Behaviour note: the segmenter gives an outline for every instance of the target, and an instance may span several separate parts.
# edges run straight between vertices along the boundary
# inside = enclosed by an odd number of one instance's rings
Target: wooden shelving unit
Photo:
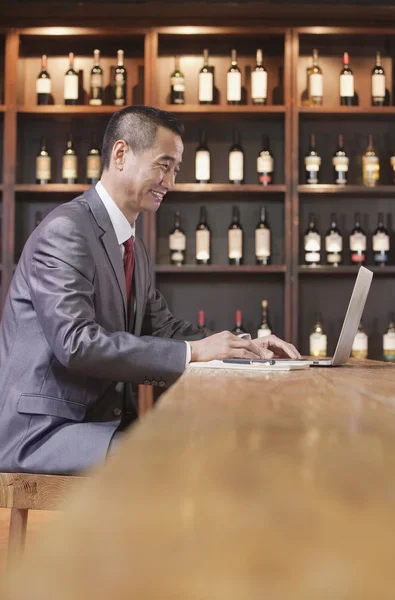
[[[348,275],[353,275],[356,277],[359,267],[355,266],[345,266],[333,267],[324,265],[320,265],[313,267],[302,265],[299,268],[299,274],[308,276],[331,275],[331,276]],[[373,272],[375,276],[392,277],[395,275],[395,266],[391,266],[379,267],[370,265],[366,265],[366,267]]]
[[[91,115],[110,115],[119,110],[119,107],[104,105],[100,106],[78,105],[73,106],[63,105],[58,105],[53,105],[42,106],[32,105],[21,105],[17,107],[17,112],[22,114],[41,115],[43,114],[48,115],[71,115],[75,116],[82,115],[80,116]]]
[[[334,184],[319,184],[317,185],[300,185],[297,187],[299,194],[311,195],[309,194],[318,195],[325,195],[352,196],[375,197],[388,196],[395,197],[395,185],[379,185],[372,188],[361,185],[346,185],[342,186]]]
[[[166,265],[155,265],[155,272],[158,274],[195,274],[199,275],[216,274],[231,274],[235,275],[247,273],[261,275],[286,273],[286,265],[270,265],[266,266],[252,265],[243,265],[239,266],[227,265],[184,265],[180,266]]]

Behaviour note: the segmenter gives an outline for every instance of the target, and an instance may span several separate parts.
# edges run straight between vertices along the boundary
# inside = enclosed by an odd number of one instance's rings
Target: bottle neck
[[[123,66],[124,60],[123,52],[119,52],[118,51],[117,60],[118,67],[122,67]]]
[[[261,222],[263,222],[263,224],[266,220],[266,211],[265,207],[261,207],[260,216]]]

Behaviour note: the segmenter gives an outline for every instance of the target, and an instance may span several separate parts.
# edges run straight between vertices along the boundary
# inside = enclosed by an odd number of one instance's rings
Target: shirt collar
[[[108,213],[116,235],[119,245],[124,244],[132,235],[135,239],[135,227],[132,227],[122,212],[108,193],[100,181],[96,184],[95,188]]]

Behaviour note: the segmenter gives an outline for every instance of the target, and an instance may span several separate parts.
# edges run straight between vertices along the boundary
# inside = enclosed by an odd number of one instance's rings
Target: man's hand
[[[291,344],[284,341],[274,335],[270,335],[259,338],[257,338],[252,342],[258,346],[260,350],[266,352],[265,358],[280,358],[301,359],[302,357],[295,347]]]
[[[201,361],[221,360],[225,358],[247,358],[251,359],[264,358],[270,358],[268,354],[272,355],[272,352],[263,347],[249,340],[242,339],[227,331],[217,333],[198,341],[189,342],[191,347],[191,362]]]

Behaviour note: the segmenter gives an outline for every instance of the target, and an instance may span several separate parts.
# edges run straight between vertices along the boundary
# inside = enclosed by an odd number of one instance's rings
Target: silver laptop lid
[[[351,353],[352,345],[360,323],[373,276],[373,272],[361,266],[359,270],[342,328],[338,341],[332,363],[334,365],[338,365],[346,363]]]

